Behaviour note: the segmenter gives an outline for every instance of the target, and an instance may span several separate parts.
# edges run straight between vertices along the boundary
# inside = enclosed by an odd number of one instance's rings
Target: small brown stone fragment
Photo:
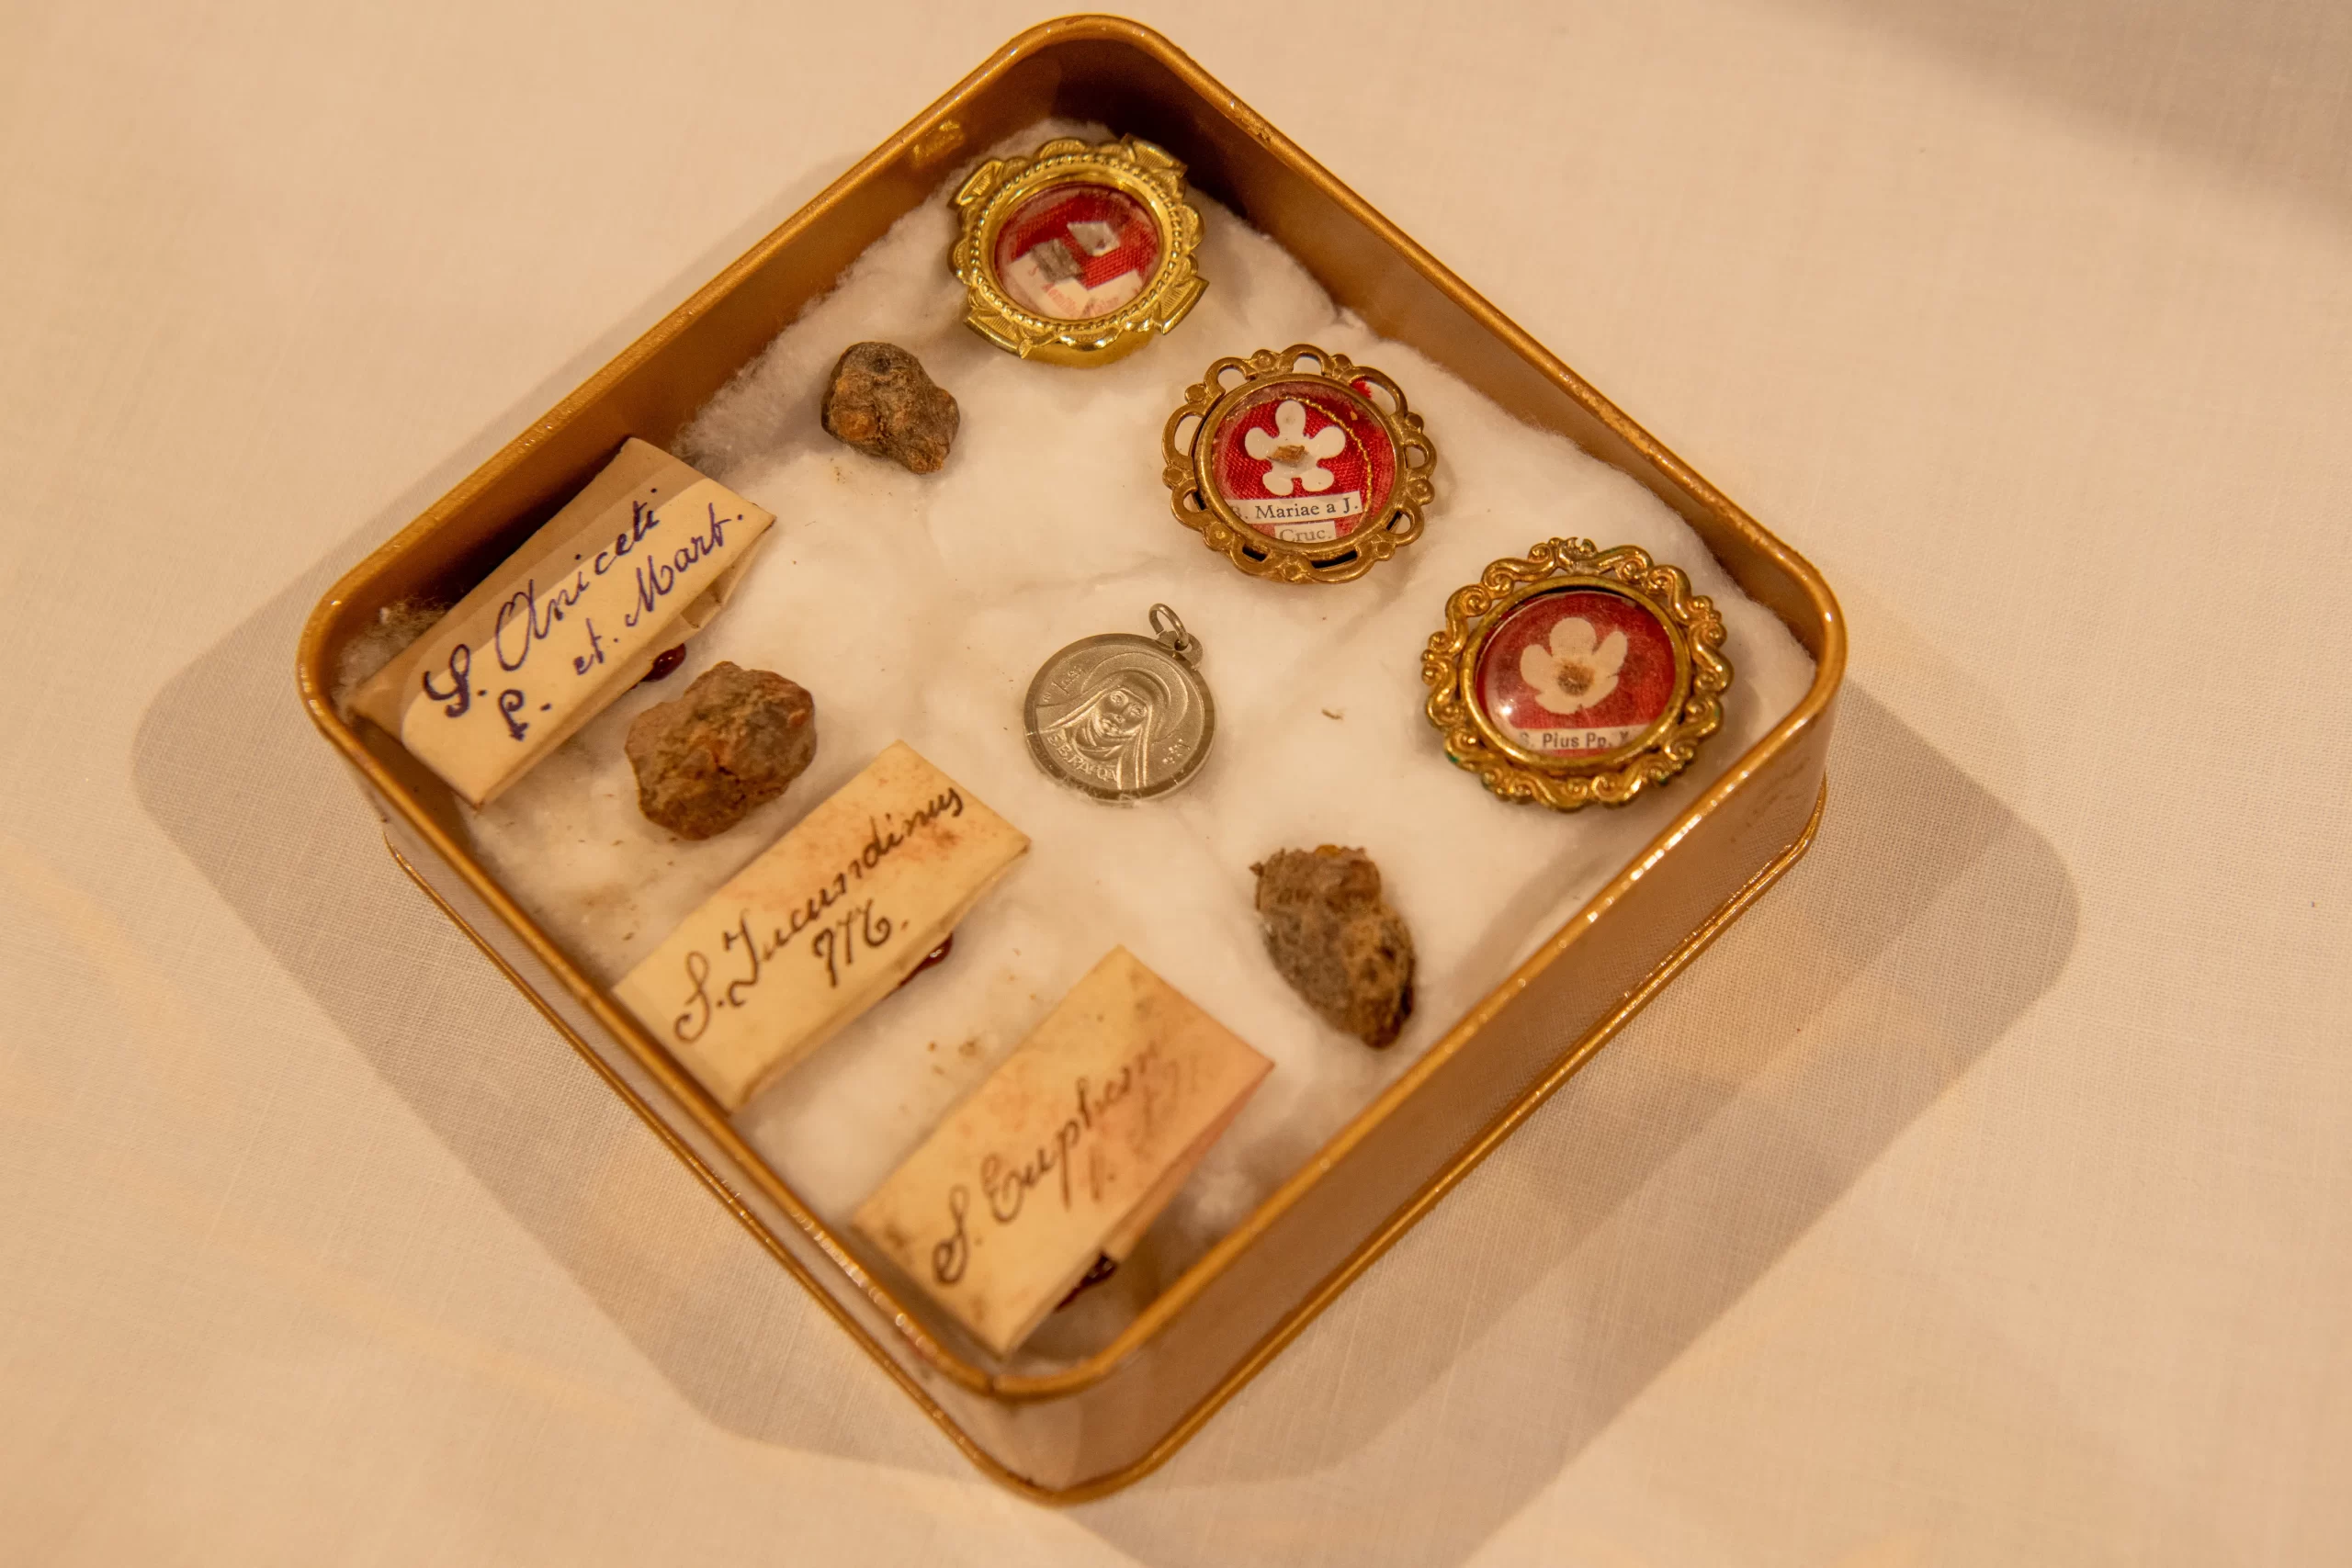
[[[723,660],[695,680],[679,698],[648,708],[631,723],[624,747],[639,783],[640,810],[648,819],[689,840],[703,840],[730,829],[752,810],[780,795],[810,764],[817,742],[813,699],[803,687],[771,671],[745,670]]]
[[[873,455],[895,460],[915,473],[934,473],[944,464],[959,425],[959,407],[952,395],[933,381],[916,356],[901,347],[882,341],[855,344],[841,355],[822,400],[821,415],[825,429],[841,441]]]
[[[1283,850],[1251,868],[1257,875],[1256,903],[1270,955],[1282,976],[1326,1021],[1377,1048],[1394,1043],[1410,1015],[1413,1003],[1414,948],[1405,922],[1381,897],[1381,877],[1376,863],[1361,850],[1323,844],[1314,851]]]

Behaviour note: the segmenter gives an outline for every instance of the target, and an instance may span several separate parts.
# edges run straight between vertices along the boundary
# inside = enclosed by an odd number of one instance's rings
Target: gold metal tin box
[[[1118,1488],[1160,1461],[1605,1042],[1804,851],[1819,818],[1829,726],[1844,665],[1844,625],[1830,590],[1809,565],[1159,35],[1120,18],[1080,16],[1024,32],[715,278],[345,576],[311,612],[297,654],[300,697],[318,728],[356,770],[402,864],[621,1096],[980,1467],[1031,1496],[1069,1501]],[[1683,808],[1643,852],[1306,1164],[1095,1355],[1047,1376],[1000,1368],[922,1302],[899,1297],[739,1137],[713,1100],[498,886],[474,856],[449,790],[383,732],[339,717],[331,699],[338,656],[390,604],[420,594],[455,600],[537,528],[632,435],[666,446],[712,393],[907,210],[933,200],[957,159],[1052,115],[1103,123],[1158,143],[1188,165],[1190,182],[1276,239],[1379,333],[1408,342],[1509,410],[1630,474],[1683,516],[1746,592],[1778,615],[1818,662],[1815,682],[1792,713]],[[1496,546],[1517,550],[1552,525],[1531,518]]]

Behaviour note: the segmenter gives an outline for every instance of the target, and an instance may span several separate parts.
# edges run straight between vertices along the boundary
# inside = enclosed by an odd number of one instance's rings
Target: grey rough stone
[[[852,345],[839,359],[822,400],[822,422],[827,431],[840,440],[867,453],[894,460],[916,473],[934,473],[944,464],[959,426],[959,408],[954,397],[933,382],[915,355],[901,347],[884,342],[866,342]]]
[[[1256,903],[1269,953],[1283,978],[1329,1023],[1378,1049],[1395,1042],[1412,1010],[1415,954],[1410,934],[1400,916],[1382,901],[1380,870],[1362,850],[1324,845],[1313,851],[1283,850],[1250,868],[1257,874]]]
[[[810,765],[817,741],[813,698],[803,687],[771,671],[746,670],[724,660],[697,677],[677,699],[648,708],[630,724],[624,748],[639,782],[640,811],[648,819],[689,840],[704,840],[730,829],[752,810],[778,795]]]

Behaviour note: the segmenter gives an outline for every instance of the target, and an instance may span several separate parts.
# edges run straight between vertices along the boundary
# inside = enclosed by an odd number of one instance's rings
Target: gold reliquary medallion
[[[989,160],[969,177],[953,197],[961,221],[950,265],[967,290],[967,323],[997,345],[1025,358],[1078,366],[1107,365],[1182,321],[1206,286],[1193,262],[1202,231],[1199,213],[1184,200],[1183,164],[1147,141],[1129,137],[1097,146],[1072,138],[1047,141],[1028,156]]]
[[[1163,432],[1164,473],[1175,517],[1246,573],[1293,582],[1339,582],[1358,577],[1419,536],[1433,491],[1436,448],[1396,383],[1384,374],[1309,344],[1216,360],[1170,416]]]
[[[1448,599],[1445,627],[1431,636],[1422,658],[1427,716],[1442,735],[1448,755],[1499,797],[1569,812],[1591,803],[1620,807],[1681,771],[1719,727],[1734,671],[1722,652],[1724,625],[1709,599],[1692,592],[1686,574],[1630,545],[1600,551],[1589,540],[1552,538],[1520,558],[1498,559]]]

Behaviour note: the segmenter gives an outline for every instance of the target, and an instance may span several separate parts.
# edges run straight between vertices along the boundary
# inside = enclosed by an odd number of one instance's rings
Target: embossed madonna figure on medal
[[[949,264],[967,290],[967,323],[994,344],[1023,357],[1077,366],[1107,364],[1176,326],[1206,288],[1192,260],[1202,232],[1199,213],[1184,200],[1183,164],[1147,141],[1129,136],[1097,147],[1071,138],[1047,141],[1029,156],[990,160],[975,171],[953,198],[962,220]]]
[[[1187,784],[1206,758],[1216,734],[1215,705],[1206,683],[1195,668],[1203,649],[1170,606],[1156,604],[1149,613],[1155,637],[1116,632],[1091,637],[1066,646],[1045,661],[1033,679],[1024,701],[1024,728],[1033,758],[1049,777],[1102,801],[1124,804],[1165,795]]]
[[[1164,475],[1175,517],[1247,573],[1294,582],[1338,582],[1356,578],[1419,536],[1433,491],[1436,448],[1397,385],[1384,374],[1309,344],[1216,360],[1170,416],[1163,431]]]
[[[1552,538],[1520,558],[1499,559],[1448,600],[1445,626],[1430,637],[1423,657],[1427,716],[1443,736],[1448,755],[1503,799],[1572,811],[1592,802],[1619,807],[1681,771],[1719,727],[1734,670],[1721,652],[1724,625],[1709,599],[1691,592],[1686,574],[1631,546],[1599,550],[1589,540]]]

